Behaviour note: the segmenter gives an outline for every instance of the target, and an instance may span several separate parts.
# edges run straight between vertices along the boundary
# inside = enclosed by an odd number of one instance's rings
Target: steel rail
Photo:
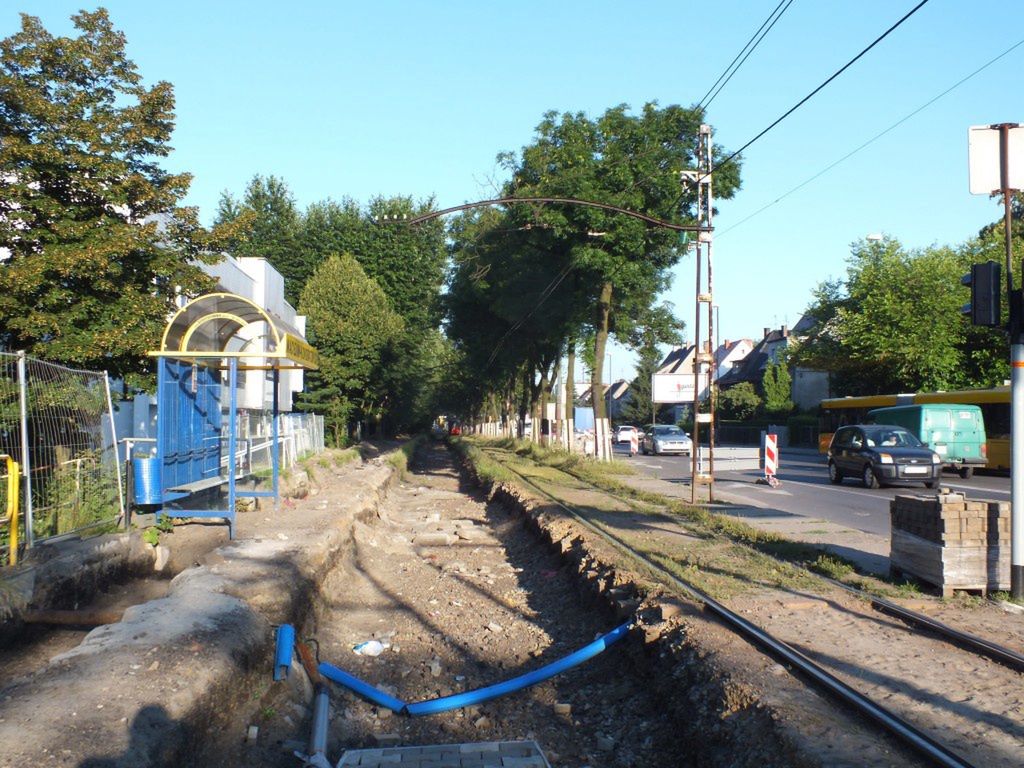
[[[892,615],[906,622],[921,626],[945,639],[952,640],[954,644],[982,655],[1017,671],[1024,671],[1024,655],[979,636],[952,627],[924,614],[903,607],[890,601],[830,578],[822,577],[834,585],[859,597],[869,599],[872,607],[881,612]]]
[[[905,622],[924,628],[964,650],[971,651],[1017,671],[1024,672],[1024,655],[1018,652],[977,635],[957,629],[924,614],[903,607],[886,599],[810,570],[801,566],[804,570],[859,598],[868,600],[874,610],[891,615]],[[605,493],[625,501],[629,499],[612,491],[601,489]]]
[[[597,534],[622,553],[667,579],[677,588],[704,606],[728,626],[768,651],[777,658],[790,664],[802,674],[861,714],[878,724],[895,737],[937,765],[947,768],[975,768],[971,764],[903,719],[852,688],[805,655],[733,612],[717,601],[634,550],[626,543],[588,520],[562,501],[505,463],[506,468],[566,512],[578,522]]]

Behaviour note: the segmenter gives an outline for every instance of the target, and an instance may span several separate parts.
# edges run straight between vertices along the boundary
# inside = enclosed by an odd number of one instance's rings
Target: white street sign
[[[1001,190],[1002,186],[1000,175],[1000,131],[998,127],[985,125],[969,127],[969,181],[971,193],[988,195]],[[1008,130],[1008,166],[1009,188],[1017,190],[1024,189],[1024,126],[1017,125]]]

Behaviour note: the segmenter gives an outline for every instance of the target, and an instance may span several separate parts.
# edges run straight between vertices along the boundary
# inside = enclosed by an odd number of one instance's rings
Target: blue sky
[[[222,190],[239,194],[254,173],[278,175],[287,182],[300,206],[330,198],[407,194],[446,206],[491,196],[502,179],[494,156],[525,145],[545,110],[599,112],[621,103],[696,104],[775,6],[778,0],[721,0],[717,2],[469,2],[219,2],[179,0],[171,4],[108,0],[107,7],[146,83],[167,79],[176,87],[177,125],[168,167],[195,175],[189,198],[209,224]],[[967,126],[1024,119],[1024,45],[831,171],[757,216],[740,222],[1024,39],[1024,4],[1015,0],[931,0],[917,14],[807,104],[745,152],[742,189],[733,200],[719,202],[714,257],[721,338],[760,337],[764,327],[795,324],[819,281],[843,275],[851,241],[882,231],[912,248],[962,242],[1001,214],[997,202],[968,194]],[[916,4],[913,0],[796,0],[708,109],[716,143],[730,150],[741,146],[824,80]],[[69,16],[86,4],[81,0],[13,0],[0,9],[0,37],[17,31],[19,10],[35,15],[56,35],[70,32]],[[686,258],[668,295],[692,336],[694,260]],[[617,379],[631,369],[633,356],[616,348],[611,371]]]

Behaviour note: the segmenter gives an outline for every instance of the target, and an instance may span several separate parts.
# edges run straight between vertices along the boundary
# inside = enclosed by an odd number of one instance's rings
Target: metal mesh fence
[[[26,543],[77,532],[115,521],[124,513],[107,376],[103,373],[77,370],[18,354],[0,353],[0,453],[7,454],[19,462],[24,477],[22,514]],[[5,547],[9,532],[0,532]]]
[[[285,413],[279,415],[278,432],[280,465],[282,469],[292,466],[304,457],[324,451],[324,421],[322,416],[306,413]],[[252,473],[270,472],[272,464],[271,452],[272,440],[272,413],[268,411],[249,411],[244,415],[239,415],[239,445],[244,446],[247,454],[243,463]],[[238,463],[243,464],[241,457]]]

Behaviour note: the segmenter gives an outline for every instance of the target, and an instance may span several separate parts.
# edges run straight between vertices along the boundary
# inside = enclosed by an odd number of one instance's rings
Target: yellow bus
[[[877,395],[826,399],[821,402],[821,412],[819,422],[819,451],[826,452],[834,432],[840,426],[847,424],[863,423],[869,411],[875,408],[902,405],[946,403],[951,404],[973,404],[981,407],[987,438],[987,468],[1006,470],[1010,469],[1010,386],[993,388],[908,394]]]

